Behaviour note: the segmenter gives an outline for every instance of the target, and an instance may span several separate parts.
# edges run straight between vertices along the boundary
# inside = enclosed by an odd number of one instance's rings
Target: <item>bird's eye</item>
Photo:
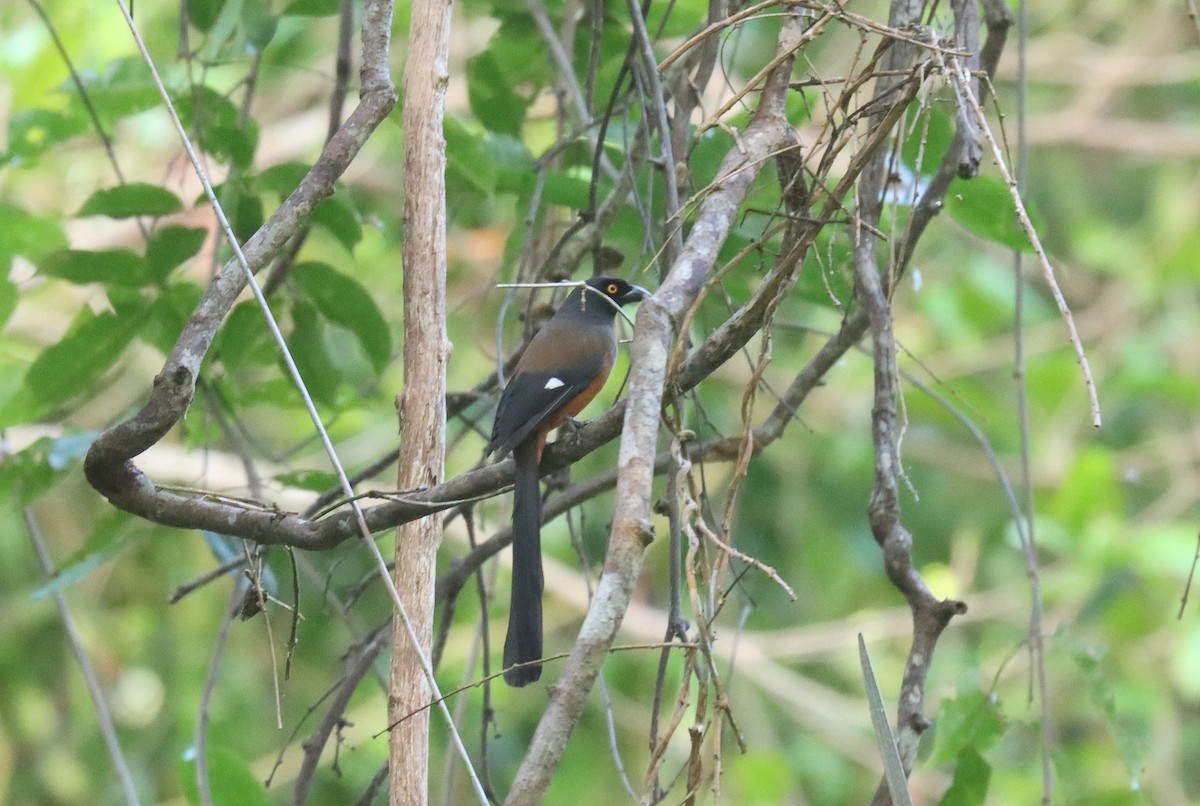
[[[610,283],[607,287],[607,293],[610,295],[616,295],[619,289],[618,285],[614,283]]]

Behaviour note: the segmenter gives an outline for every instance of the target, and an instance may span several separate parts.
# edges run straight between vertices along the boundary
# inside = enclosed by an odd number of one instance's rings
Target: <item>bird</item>
[[[540,680],[542,651],[542,608],[543,578],[540,542],[542,503],[539,482],[539,465],[548,434],[584,408],[600,392],[612,368],[617,350],[615,318],[621,306],[642,301],[651,295],[648,290],[615,277],[596,276],[575,288],[545,325],[531,338],[500,398],[486,455],[495,454],[499,460],[511,452],[514,460],[514,479],[512,584],[508,628],[503,652],[504,678],[508,686],[521,687]]]

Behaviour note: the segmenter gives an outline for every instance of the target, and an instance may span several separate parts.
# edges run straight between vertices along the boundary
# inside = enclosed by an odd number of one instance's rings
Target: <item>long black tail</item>
[[[512,582],[508,629],[503,654],[504,667],[540,660],[542,656],[542,615],[543,575],[540,545],[540,531],[542,519],[542,505],[540,493],[536,439],[527,439],[514,449],[515,481],[513,520],[513,545]],[[542,668],[539,664],[505,671],[504,679],[510,686],[521,687],[540,679]]]

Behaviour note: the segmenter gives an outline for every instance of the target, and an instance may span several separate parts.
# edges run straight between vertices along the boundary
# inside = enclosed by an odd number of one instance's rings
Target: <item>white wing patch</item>
[[[545,390],[553,390],[564,386],[566,384],[562,380],[556,377],[550,377],[547,381],[544,387]]]

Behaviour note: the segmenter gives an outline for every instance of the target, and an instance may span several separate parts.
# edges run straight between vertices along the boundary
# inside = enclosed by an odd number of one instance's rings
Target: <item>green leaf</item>
[[[94,192],[84,203],[77,215],[81,217],[100,215],[116,218],[125,218],[143,216],[157,217],[171,214],[182,210],[182,202],[172,193],[163,187],[146,183],[130,183]]]
[[[23,209],[0,201],[0,264],[6,265],[13,256],[21,255],[35,262],[56,251],[67,248],[68,242],[58,222],[45,218],[32,215]]]
[[[857,636],[861,667],[870,715],[884,769],[884,777],[893,802],[900,806],[913,806],[894,734],[891,728],[887,713],[863,636],[860,632]]]
[[[546,46],[536,26],[527,14],[504,16],[500,26],[489,41],[487,49],[468,61],[467,68],[469,102],[476,118],[490,131],[519,136],[529,108],[547,82]]]
[[[8,150],[0,160],[0,164],[7,163],[25,164],[32,161],[54,144],[61,143],[86,131],[88,127],[88,121],[73,110],[63,112],[45,109],[21,109],[13,112],[8,122]]]
[[[84,73],[81,77],[93,106],[104,124],[108,126],[118,120],[156,107],[161,101],[157,88],[150,76],[148,69],[140,56],[130,56],[110,62],[102,75]],[[79,106],[82,114],[82,102],[77,100],[77,93],[73,84],[67,83],[63,90],[73,99],[72,103]]]
[[[97,315],[85,308],[79,315],[64,338],[42,352],[30,367],[25,379],[25,386],[40,403],[50,406],[64,402],[90,390],[89,385],[103,373],[109,370],[145,321],[145,313],[119,316],[109,313]]]
[[[1104,447],[1094,446],[1079,450],[1076,460],[1060,483],[1057,493],[1045,513],[1055,518],[1071,531],[1077,533],[1086,533],[1088,524],[1107,514],[1115,518],[1122,518],[1124,513],[1124,497],[1121,480],[1121,467],[1117,456]]]
[[[60,278],[77,284],[100,283],[113,287],[138,288],[146,283],[145,263],[142,257],[127,249],[97,251],[65,250],[48,256],[38,264],[39,271],[46,275]]]
[[[219,160],[231,162],[238,169],[247,169],[252,162],[258,139],[258,127],[252,118],[243,123],[240,118],[240,110],[227,98],[209,87],[201,86],[178,92],[173,95],[181,120],[189,130],[197,132],[197,140],[204,151]]]
[[[552,170],[547,172],[543,188],[543,199],[548,203],[561,205],[580,210],[586,209],[588,203],[590,188],[589,175],[591,171],[581,168],[573,168],[565,170]]]
[[[286,16],[333,16],[339,12],[339,0],[293,0],[282,13]]]
[[[209,31],[219,16],[225,4],[225,0],[188,0],[186,7],[189,19],[192,25],[202,32]]]
[[[315,305],[303,300],[296,302],[293,313],[293,329],[287,340],[287,344],[302,378],[313,400],[324,405],[334,405],[341,375],[338,364],[327,348],[326,339],[326,328]]]
[[[939,802],[939,806],[983,806],[986,800],[992,768],[974,747],[966,747],[958,756],[952,784]]]
[[[275,475],[274,480],[286,486],[320,493],[338,486],[340,481],[337,475],[331,472],[312,470],[297,470]]]
[[[263,192],[272,192],[282,197],[288,196],[300,183],[307,174],[311,166],[305,163],[297,162],[286,162],[269,167],[258,174],[255,181],[256,186]]]
[[[145,257],[147,273],[151,281],[162,282],[172,270],[191,258],[198,253],[208,235],[208,230],[201,228],[191,228],[178,225],[169,225],[158,229],[150,235],[147,243]]]
[[[996,743],[1004,729],[1004,721],[995,704],[985,692],[976,688],[958,692],[957,698],[942,702],[941,713],[937,720],[934,745],[928,764],[933,765],[945,763],[956,758],[967,748],[973,748],[979,751],[987,750]]]
[[[261,0],[244,0],[244,6],[242,10],[241,25],[247,45],[254,52],[260,53],[269,45],[275,34],[278,24],[278,19]]]
[[[44,436],[22,450],[5,458],[0,464],[0,489],[6,498],[23,505],[33,502],[76,466],[85,454],[99,432],[70,432],[56,439]]]
[[[1054,636],[1055,649],[1066,649],[1083,676],[1092,705],[1100,712],[1116,742],[1120,756],[1131,774],[1135,775],[1141,770],[1147,751],[1147,744],[1142,735],[1125,723],[1122,714],[1118,712],[1114,690],[1114,680],[1118,679],[1105,662],[1108,650],[1101,645],[1088,641],[1074,633],[1067,626],[1060,626]]]
[[[312,262],[296,265],[293,270],[293,276],[300,287],[326,318],[352,332],[376,371],[380,371],[391,358],[391,340],[388,326],[370,294],[357,281],[326,264]]]
[[[118,510],[109,513],[96,527],[77,551],[61,565],[53,579],[36,588],[31,595],[34,600],[39,600],[55,592],[63,590],[88,576],[127,547],[138,532],[133,526],[134,517],[128,513]]]
[[[217,186],[214,190],[239,242],[244,243],[258,230],[264,219],[264,212],[262,200],[245,181],[230,181]]]
[[[492,170],[496,172],[495,191],[524,193],[533,186],[536,169],[535,163],[528,149],[522,141],[512,136],[489,132],[483,141],[484,157]]]
[[[322,227],[332,233],[348,252],[352,252],[362,238],[362,223],[357,213],[344,197],[335,195],[318,204],[311,212],[310,220],[313,225]]]
[[[268,348],[270,336],[259,305],[256,300],[246,300],[236,306],[227,318],[216,339],[215,351],[221,362],[228,370],[235,370],[253,365],[260,366],[272,362],[276,353]]]
[[[212,796],[212,803],[224,806],[271,806],[271,802],[265,789],[241,755],[225,747],[213,744],[210,740],[206,750],[208,781]],[[196,780],[195,750],[190,748],[179,763],[180,786],[189,803],[198,806],[200,801]]]
[[[954,179],[946,196],[946,210],[952,218],[979,237],[1025,253],[1033,252],[1032,245],[1018,219],[1010,190],[1004,182],[992,177],[980,176],[970,180]],[[1036,229],[1037,219],[1026,201],[1028,211]]]
[[[915,174],[922,176],[932,176],[936,171],[939,163],[953,137],[953,124],[951,116],[938,105],[914,107],[907,115],[901,152],[901,162]]]
[[[447,159],[446,176],[449,192],[451,188],[462,187],[469,188],[486,195],[491,195],[495,190],[497,175],[496,167],[489,154],[485,151],[481,138],[473,135],[463,124],[451,117],[447,117],[444,122],[444,134],[447,146]]]
[[[149,307],[149,319],[146,325],[138,331],[140,341],[155,347],[164,355],[168,354],[177,341],[189,318],[197,306],[203,292],[197,284],[187,281],[180,281],[167,286],[158,298],[153,301]]]

